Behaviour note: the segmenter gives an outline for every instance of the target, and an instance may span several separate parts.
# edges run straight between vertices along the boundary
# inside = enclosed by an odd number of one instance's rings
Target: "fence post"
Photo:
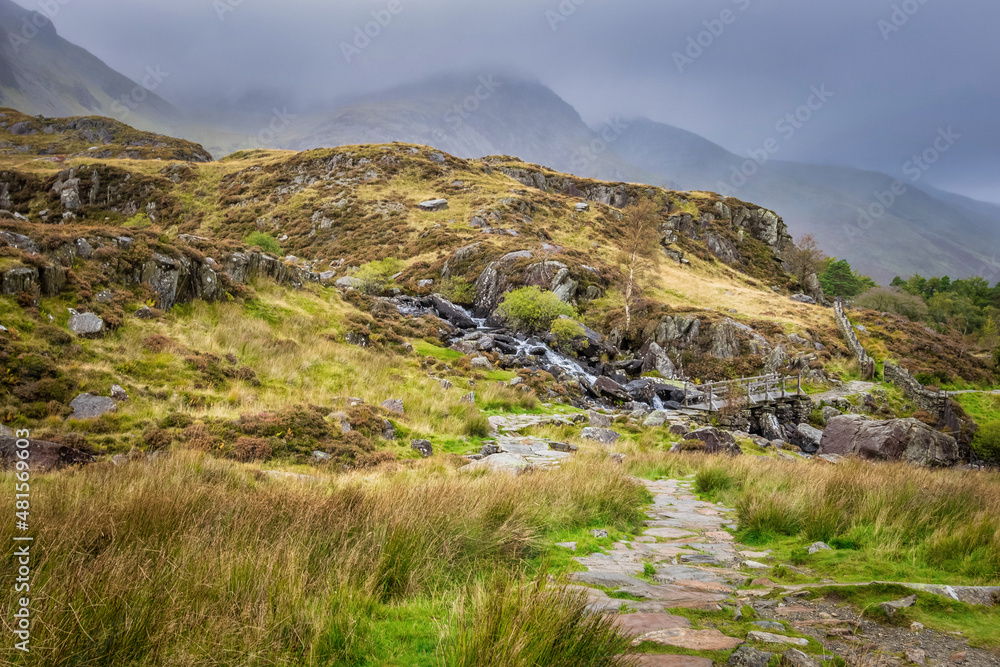
[[[709,383],[708,387],[709,391],[709,412],[714,412],[714,394],[713,385]]]
[[[797,379],[797,395],[801,395],[802,391],[802,384],[801,380],[802,380],[801,374],[800,374]]]

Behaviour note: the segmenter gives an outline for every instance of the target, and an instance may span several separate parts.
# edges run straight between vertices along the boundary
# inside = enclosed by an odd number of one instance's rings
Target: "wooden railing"
[[[685,383],[685,407],[713,412],[728,408],[751,407],[784,399],[802,394],[801,376],[793,376],[766,375],[698,385]]]

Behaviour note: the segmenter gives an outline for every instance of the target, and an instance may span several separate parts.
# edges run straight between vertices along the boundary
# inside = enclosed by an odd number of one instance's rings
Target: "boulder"
[[[822,418],[827,422],[835,417],[839,416],[843,413],[839,410],[831,406],[824,406],[821,410]]]
[[[438,211],[448,208],[448,199],[435,199],[422,202],[418,204],[418,209],[429,212]]]
[[[796,294],[791,297],[790,296],[791,300],[798,302],[807,304],[816,305],[816,299],[811,296],[804,294]]]
[[[94,460],[92,456],[84,452],[56,443],[39,440],[29,439],[27,449],[29,453],[28,463],[32,472],[44,472],[70,466],[90,463]],[[18,439],[13,437],[0,436],[0,458],[3,470],[13,470],[19,458],[17,452],[23,450],[17,446]]]
[[[399,399],[390,399],[383,402],[381,406],[389,412],[396,414],[403,415],[405,414],[405,409],[403,400]]]
[[[750,631],[747,636],[747,641],[769,644],[788,644],[802,646],[808,646],[808,639],[792,637],[759,631]]]
[[[888,618],[892,619],[899,612],[904,609],[912,607],[917,603],[917,596],[913,595],[906,598],[894,601],[884,602],[879,605],[880,609],[885,613]]]
[[[471,392],[459,399],[461,403],[471,404],[475,404],[476,400],[476,396],[475,392]]]
[[[669,358],[664,350],[655,341],[647,344],[641,354],[643,358],[642,372],[649,372],[654,370],[658,372],[665,378],[673,378],[676,374],[676,366]]]
[[[523,456],[516,454],[502,453],[498,453],[473,462],[461,468],[460,471],[471,472],[481,470],[485,470],[493,472],[500,472],[517,476],[526,471],[529,467],[529,463]]]
[[[357,278],[346,276],[339,279],[334,283],[337,288],[344,289],[358,289],[363,285],[363,281]]]
[[[607,445],[615,444],[621,436],[616,432],[607,428],[587,427],[580,433],[583,439],[592,441]]]
[[[76,397],[69,406],[75,410],[70,417],[72,419],[81,420],[95,418],[107,413],[117,411],[117,405],[116,401],[109,397],[95,396],[88,393],[84,393]]]
[[[611,426],[612,420],[611,416],[594,411],[589,411],[587,414],[590,427],[591,426],[601,428],[606,428]]]
[[[111,398],[117,402],[120,402],[129,400],[129,397],[127,393],[120,385],[114,384],[111,389]]]
[[[438,294],[431,295],[432,304],[438,316],[456,327],[463,329],[477,329],[477,324],[465,311]]]
[[[151,320],[156,319],[157,316],[155,312],[151,307],[147,306],[143,306],[137,310],[134,314],[136,318],[144,320]]]
[[[824,432],[807,424],[799,424],[796,428],[793,444],[799,446],[804,453],[812,454],[818,451]]]
[[[433,456],[433,447],[430,441],[423,439],[412,440],[411,448],[419,453],[423,459]]]
[[[818,667],[819,663],[814,659],[808,655],[796,649],[790,649],[783,654],[783,662],[794,667]]]
[[[735,439],[731,433],[717,429],[713,427],[707,427],[690,432],[684,436],[684,440],[699,440],[705,444],[705,452],[708,454],[721,454],[738,455],[743,453],[740,447],[736,444]]]
[[[599,398],[606,398],[614,401],[627,402],[631,402],[631,397],[625,389],[625,388],[610,378],[603,376],[597,378],[591,386],[592,392]]]
[[[581,202],[575,205],[575,212],[585,212],[590,210],[590,204],[587,202]]]
[[[951,466],[959,461],[959,450],[956,440],[951,436],[937,431],[915,419],[904,419],[877,421],[858,415],[841,415],[829,420],[818,450],[821,455],[858,456],[867,459],[901,461],[923,466]]]
[[[728,660],[728,664],[734,667],[767,667],[767,666],[773,654],[745,645],[741,645],[730,656]]]
[[[661,409],[650,413],[645,419],[642,426],[649,427],[659,427],[663,426],[667,418],[667,413]]]
[[[68,326],[71,331],[78,336],[86,338],[93,338],[100,337],[103,333],[105,329],[105,323],[101,318],[92,313],[76,313],[74,312],[69,319]]]
[[[485,357],[479,356],[471,359],[471,368],[475,370],[492,371],[493,369],[493,364]]]

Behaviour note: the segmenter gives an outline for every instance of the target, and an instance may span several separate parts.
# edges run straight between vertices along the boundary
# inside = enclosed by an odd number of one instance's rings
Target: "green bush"
[[[1000,421],[992,421],[980,427],[975,436],[973,444],[975,450],[978,456],[989,461],[996,462],[1000,462]]]
[[[562,349],[568,348],[575,339],[585,335],[585,331],[582,325],[574,320],[566,318],[560,318],[552,322],[550,330],[555,339],[556,346]]]
[[[569,305],[559,299],[554,293],[531,286],[517,289],[507,294],[498,309],[498,313],[507,323],[512,328],[525,333],[538,333],[548,330],[554,321],[563,315],[573,318],[578,316],[575,310]]]
[[[387,291],[393,284],[395,275],[402,270],[403,264],[400,260],[393,258],[388,258],[381,260],[371,261],[361,266],[353,277],[362,281],[359,289],[362,293],[370,295],[378,295]]]
[[[442,281],[440,287],[437,291],[443,296],[453,303],[465,306],[474,304],[476,293],[474,285],[464,278],[460,277],[452,277]]]
[[[244,242],[251,247],[257,247],[265,251],[273,254],[279,256],[283,255],[283,251],[279,243],[274,237],[269,234],[261,232],[254,232],[245,237]]]
[[[146,213],[140,212],[127,219],[124,223],[125,227],[136,229],[146,229],[152,225],[152,221]]]

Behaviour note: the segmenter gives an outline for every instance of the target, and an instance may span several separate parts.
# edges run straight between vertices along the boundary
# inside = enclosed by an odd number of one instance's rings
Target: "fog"
[[[853,166],[902,175],[905,164],[932,146],[942,128],[961,137],[926,173],[926,183],[977,198],[1000,203],[1000,67],[1000,47],[993,27],[1000,22],[1000,3],[990,0],[951,3],[929,0],[841,0],[835,4],[784,0],[505,0],[501,3],[442,0],[285,1],[245,0],[18,0],[26,8],[47,10],[61,35],[87,49],[127,76],[138,79],[149,65],[170,73],[158,93],[185,112],[216,120],[237,114],[270,113],[276,106],[297,113],[322,113],[355,96],[457,70],[521,72],[550,86],[594,124],[614,114],[641,115],[691,130],[743,155],[774,135],[776,124],[805,103],[813,86],[824,86],[834,94],[782,148],[781,159]]]

